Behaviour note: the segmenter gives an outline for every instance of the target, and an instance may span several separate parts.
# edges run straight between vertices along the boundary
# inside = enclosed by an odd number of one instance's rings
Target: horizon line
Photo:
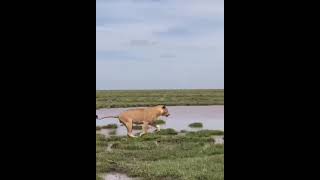
[[[128,91],[133,90],[224,90],[224,88],[171,88],[169,89],[96,89],[96,91],[101,91],[108,90],[112,91],[123,90],[121,91],[126,90]]]

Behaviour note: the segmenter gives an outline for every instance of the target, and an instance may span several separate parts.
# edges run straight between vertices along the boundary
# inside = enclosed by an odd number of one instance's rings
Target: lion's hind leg
[[[127,129],[127,136],[130,137],[137,137],[132,134],[132,128],[133,124],[131,119],[118,119],[120,120],[122,124],[124,124]]]
[[[144,135],[144,134],[148,133],[149,125],[147,122],[144,122],[142,128],[142,133],[141,131],[140,136]]]

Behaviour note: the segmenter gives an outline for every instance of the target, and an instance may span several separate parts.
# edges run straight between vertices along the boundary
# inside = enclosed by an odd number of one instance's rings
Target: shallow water
[[[108,173],[104,178],[106,180],[137,180],[137,178],[131,178],[129,177],[125,174],[118,173],[114,172],[110,172],[112,173]]]
[[[178,131],[182,130],[186,130],[190,131],[202,129],[220,130],[224,130],[224,106],[218,105],[212,106],[167,106],[169,111],[170,115],[169,117],[159,117],[167,122],[165,123],[167,124],[161,125],[161,128],[172,128]],[[126,135],[126,129],[124,126],[120,126],[119,119],[109,118],[108,119],[96,120],[96,125],[99,126],[110,124],[116,124],[119,126],[116,130],[116,135]],[[96,110],[96,114],[100,117],[105,116],[115,116],[128,109],[134,109],[132,108],[113,108],[109,109],[102,109]],[[199,122],[203,123],[203,128],[192,128],[188,127],[188,125],[195,122]],[[96,132],[104,134],[108,134],[111,130],[105,129]],[[132,132],[136,133],[141,132],[141,130],[135,130]],[[149,132],[151,132],[155,129],[150,127]]]

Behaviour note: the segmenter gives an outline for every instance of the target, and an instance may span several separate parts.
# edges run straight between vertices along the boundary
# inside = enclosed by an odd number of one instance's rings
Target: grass
[[[197,123],[193,123],[189,124],[189,127],[194,128],[202,128],[203,126],[203,124],[199,122],[195,122]]]
[[[155,105],[164,104],[169,106],[186,105],[184,106],[193,105],[224,105],[224,90],[216,89],[196,89],[192,90],[183,89],[179,90],[96,90],[96,109],[105,108],[133,107],[153,106]]]
[[[103,180],[105,179],[100,176],[96,175],[96,180]]]
[[[134,130],[142,130],[142,125],[133,125],[132,128]],[[158,125],[161,125],[167,123],[163,120],[156,120],[156,122],[154,122]]]
[[[111,130],[113,131],[109,131],[108,134],[111,135],[116,135],[116,130]]]
[[[162,129],[161,131],[157,132],[156,133],[160,135],[176,135],[179,133],[175,130],[170,128],[166,129]]]
[[[187,132],[187,135],[171,134],[176,131],[172,129],[161,130],[167,133],[151,133],[138,138],[128,138],[125,136],[112,136],[107,138],[100,134],[96,134],[96,175],[98,180],[104,174],[110,172],[118,172],[127,174],[128,176],[151,180],[168,180],[172,179],[179,180],[200,179],[209,180],[220,180],[224,179],[224,144],[215,144],[212,135],[224,133],[219,131],[204,130],[200,132],[193,133]],[[112,151],[108,151],[107,148],[110,143]]]
[[[187,132],[187,135],[191,136],[202,137],[204,136],[207,137],[211,136],[224,135],[224,131],[216,130],[199,130],[201,131],[197,131],[193,132],[194,131]]]
[[[163,120],[159,119],[160,120],[156,120],[155,123],[155,124],[160,125],[166,124],[167,123]]]
[[[107,124],[109,125],[101,126],[102,129],[117,129],[118,127],[118,125],[116,124]]]
[[[135,125],[131,127],[133,128],[131,129],[136,130],[142,130],[142,126]]]

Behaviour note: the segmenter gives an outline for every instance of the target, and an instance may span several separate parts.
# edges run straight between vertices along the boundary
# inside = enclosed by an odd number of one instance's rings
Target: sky
[[[184,89],[224,89],[224,0],[96,0],[96,89]]]

